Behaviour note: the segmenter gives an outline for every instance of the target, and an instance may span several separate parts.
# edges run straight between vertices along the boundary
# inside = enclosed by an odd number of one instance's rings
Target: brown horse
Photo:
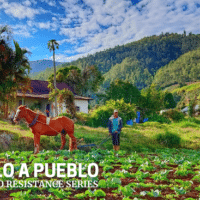
[[[15,122],[15,123],[23,118],[25,119],[34,135],[34,152],[36,155],[39,151],[40,141],[40,136],[42,135],[55,136],[59,134],[60,132],[61,136],[61,144],[62,144],[60,149],[64,149],[63,148],[66,142],[66,134],[68,134],[70,138],[69,145],[69,150],[71,151],[75,149],[77,149],[76,140],[74,136],[74,122],[70,119],[64,116],[58,117],[57,117],[50,119],[50,123],[47,124],[47,118],[44,114],[40,114],[33,111],[25,106],[20,105],[17,110],[13,121]]]

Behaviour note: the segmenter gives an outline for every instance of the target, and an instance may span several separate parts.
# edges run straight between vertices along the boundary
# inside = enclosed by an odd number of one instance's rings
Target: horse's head
[[[26,112],[26,106],[22,105],[20,106],[19,106],[17,110],[13,120],[15,123],[21,120],[24,116]]]

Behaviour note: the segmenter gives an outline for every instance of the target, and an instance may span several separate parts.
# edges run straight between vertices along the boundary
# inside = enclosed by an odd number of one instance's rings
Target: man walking
[[[112,135],[112,138],[113,148],[116,152],[117,151],[120,149],[120,134],[122,127],[122,118],[118,116],[118,110],[115,109],[113,114],[109,119],[109,121],[108,126],[110,135]]]

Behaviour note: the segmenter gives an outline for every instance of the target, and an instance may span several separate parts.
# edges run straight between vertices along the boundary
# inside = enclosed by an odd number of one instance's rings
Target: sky
[[[11,27],[13,39],[17,41],[22,48],[27,48],[31,53],[28,57],[30,61],[45,59],[52,59],[52,54],[47,47],[48,40],[55,39],[59,44],[59,48],[56,52],[56,61],[63,62],[68,62],[109,48],[139,40],[146,36],[157,35],[168,32],[171,33],[181,33],[185,30],[188,35],[190,31],[194,34],[200,34],[200,0],[111,0],[0,0],[0,26],[9,25],[10,29]]]

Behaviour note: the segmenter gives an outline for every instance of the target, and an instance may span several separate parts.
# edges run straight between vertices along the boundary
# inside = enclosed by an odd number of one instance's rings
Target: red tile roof
[[[50,90],[48,87],[48,81],[35,80],[31,80],[31,87],[32,91],[31,94],[41,95],[44,94],[49,94]],[[64,83],[57,83],[57,88],[60,90],[64,89],[65,88],[66,88],[73,92],[74,93],[73,89],[66,84]],[[29,90],[28,92],[27,90],[26,94],[30,94]],[[21,92],[20,90],[19,92]]]
[[[20,90],[17,92],[17,96],[20,97],[38,98],[42,98],[47,99],[49,98],[50,89],[48,87],[48,81],[35,80],[31,80],[31,86],[32,92],[27,91],[24,95]],[[57,83],[57,87],[60,91],[61,90],[65,88],[66,88],[73,92],[75,96],[75,99],[86,100],[92,100],[92,98],[86,97],[78,96],[74,93],[73,89],[66,84],[64,83]]]

